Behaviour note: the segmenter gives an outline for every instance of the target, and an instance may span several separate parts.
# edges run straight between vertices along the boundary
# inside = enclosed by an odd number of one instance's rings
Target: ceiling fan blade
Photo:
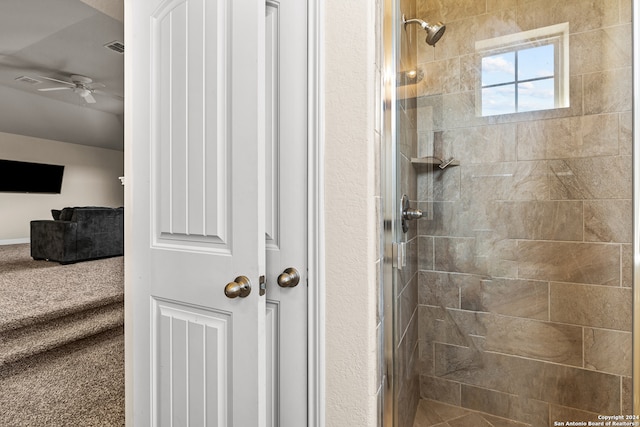
[[[95,98],[90,94],[92,93],[89,93],[85,95],[81,95],[84,100],[88,103],[91,104],[96,103],[96,102]]]
[[[94,90],[98,88],[104,88],[107,86],[103,84],[98,82],[93,82],[86,85],[85,86],[91,90]]]
[[[66,90],[70,90],[73,88],[71,87],[54,87],[52,88],[46,88],[38,89],[38,91],[53,91]]]
[[[124,97],[123,97],[119,95],[113,94],[99,90],[93,90],[92,92],[99,95],[106,96],[119,100],[124,100]]]
[[[61,80],[44,76],[38,76],[38,77],[55,82],[56,82],[74,87],[75,85],[74,83]]]

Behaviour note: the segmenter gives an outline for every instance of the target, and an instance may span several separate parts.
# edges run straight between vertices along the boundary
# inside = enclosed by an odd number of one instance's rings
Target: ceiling
[[[124,29],[122,21],[99,11],[85,3],[101,3],[97,0],[0,0],[0,132],[4,132],[72,143],[119,150],[123,150],[124,108],[124,56],[103,46],[113,41],[124,42]],[[97,91],[91,94],[96,101],[92,105],[72,90],[73,86],[45,79],[44,77],[71,82],[71,75],[87,76],[94,81],[88,87]],[[23,75],[40,82],[32,84],[15,80]],[[37,90],[64,86],[70,89],[48,91]]]

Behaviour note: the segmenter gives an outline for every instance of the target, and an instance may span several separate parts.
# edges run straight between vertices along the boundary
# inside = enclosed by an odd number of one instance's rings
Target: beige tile
[[[419,281],[418,300],[420,305],[428,305],[451,308],[460,308],[460,286],[469,286],[469,283],[476,283],[481,280],[476,276],[462,275],[450,273],[419,271]]]
[[[631,331],[631,322],[632,290],[628,288],[583,285],[564,283],[551,283],[550,294],[550,305],[551,321],[624,331]]]
[[[419,306],[419,333],[420,339],[426,342],[438,342],[467,347],[477,346],[471,335],[477,336],[485,334],[483,317],[487,316],[486,314],[449,310],[440,311],[433,307],[423,306]],[[437,318],[440,313],[445,315],[441,318]]]
[[[481,72],[481,59],[480,55],[473,53],[461,56],[460,57],[460,91],[464,92],[476,90],[480,86]]]
[[[597,413],[618,413],[620,406],[620,382],[617,376],[566,366],[492,353],[481,353],[473,349],[436,344],[436,375],[445,379],[509,394],[521,395],[523,399],[529,398]]]
[[[620,22],[622,23],[631,22],[632,20],[632,0],[620,0],[619,5],[620,3]],[[630,413],[632,412],[627,412]]]
[[[417,316],[416,312],[418,304],[418,289],[417,284],[418,282],[417,277],[413,277],[398,297],[398,310],[396,323],[398,336],[402,337],[405,333],[413,316]]]
[[[619,153],[622,155],[632,155],[633,137],[633,122],[632,112],[624,112],[620,113],[619,124],[619,128],[618,137],[620,146],[619,147]]]
[[[460,384],[455,382],[440,378],[430,376],[420,375],[420,392],[422,398],[436,400],[440,402],[456,405],[460,405]]]
[[[633,385],[631,377],[621,377],[621,383],[622,393],[620,414],[634,414],[633,405]]]
[[[420,337],[418,344],[418,363],[417,368],[420,375],[430,376],[434,376],[434,345],[432,341],[425,338]]]
[[[616,137],[618,132],[618,119],[617,114],[587,116],[524,122],[518,124],[518,159],[523,160],[548,159],[563,159],[567,158],[617,155],[619,151],[619,145]]]
[[[446,421],[460,417],[470,413],[460,407],[448,405],[431,400],[423,399],[418,404],[415,420],[414,427],[428,427],[440,425],[445,425]]]
[[[462,310],[482,311],[505,315],[544,320],[549,320],[549,310],[548,306],[549,288],[548,282],[494,278],[490,280],[479,280],[461,287],[461,306]]]
[[[419,14],[426,16],[432,20],[440,20],[444,22],[450,22],[486,13],[486,6],[485,2],[472,1],[466,0],[452,0],[444,2],[439,1],[419,0],[417,3],[417,10]]]
[[[632,245],[621,245],[621,286],[629,288],[633,286],[633,249]]]
[[[585,114],[597,114],[611,112],[623,112],[631,110],[632,102],[632,76],[630,67],[620,68],[621,69],[610,70],[584,75],[584,104]]]
[[[447,131],[443,132],[443,155],[454,157],[466,165],[470,164],[483,163],[487,164],[499,162],[510,162],[516,160],[516,124],[505,124],[500,125],[469,127]]]
[[[448,130],[468,127],[471,126],[481,126],[487,124],[487,119],[478,115],[476,108],[476,95],[475,91],[468,91],[466,92],[452,93],[442,95],[443,111],[443,128]]]
[[[417,116],[418,125],[422,131],[441,131],[443,128],[443,95],[436,95],[432,96],[422,96],[417,98],[417,110],[421,116]]]
[[[630,156],[615,156],[613,157],[606,157],[560,160],[552,160],[548,162],[549,168],[549,187],[551,200],[584,199],[631,199],[632,191],[632,165]]]
[[[514,395],[494,391],[471,386],[463,385],[461,396],[462,406],[466,408],[525,423],[534,426],[543,426],[547,424],[549,407],[547,403],[531,399],[521,399]]]
[[[460,168],[456,167],[449,167],[442,171],[438,166],[429,165],[419,165],[415,166],[417,177],[417,199],[423,201],[455,201],[460,199],[460,183],[461,177]],[[436,157],[448,159],[452,156],[447,155]]]
[[[583,202],[569,201],[565,202],[547,201],[535,201],[501,202],[494,202],[490,218],[492,228],[503,237],[513,239],[579,241],[583,240]]]
[[[497,10],[510,9],[517,7],[517,0],[487,0],[487,11],[492,12]]]
[[[420,64],[420,68],[424,74],[422,81],[418,85],[417,90],[418,96],[435,95],[445,93],[458,92],[460,89],[460,59],[456,57],[447,59]]]
[[[532,241],[519,241],[517,258],[519,278],[528,279],[543,280],[616,286],[620,285],[620,248],[616,245],[592,243],[575,243]]]
[[[426,400],[421,400],[418,405],[414,421],[413,427],[429,427],[445,422],[442,418],[429,407]]]
[[[449,421],[448,424],[452,427],[467,427],[471,426],[478,427],[493,427],[493,425],[479,414],[475,413],[471,413],[465,416]]]
[[[616,24],[619,18],[618,5],[618,0],[604,0],[595,2],[588,0],[561,1],[551,0],[540,0],[534,1],[520,2],[518,8],[518,22],[524,31],[565,22],[569,22],[571,33],[582,32]]]
[[[398,405],[397,409],[398,411],[398,427],[412,427],[413,425],[415,415],[419,400],[419,380],[417,377],[409,381],[401,384],[396,401]]]
[[[466,165],[462,170],[461,197],[464,201],[469,200],[475,201],[502,200],[549,200],[549,190],[548,169],[546,161],[533,161],[529,162],[509,162],[493,164]],[[474,215],[480,214],[475,210]]]
[[[419,236],[418,245],[418,270],[433,270],[434,263],[433,250],[433,237],[423,236]]]
[[[528,319],[500,316],[487,316],[485,320],[486,330],[485,350],[525,357],[533,359],[574,366],[582,367],[582,328],[577,326],[565,325]]]
[[[570,70],[571,75],[592,73],[607,70],[631,66],[632,38],[632,29],[630,24],[626,24],[617,26],[574,34],[570,38]]]
[[[485,275],[487,274],[487,266],[486,259],[477,255],[476,250],[476,238],[464,238],[458,237],[454,238],[440,237],[434,238],[434,268],[438,271],[454,272]]]
[[[446,201],[438,201],[430,204],[432,214],[431,218],[418,220],[418,233],[421,235],[438,236],[449,236],[464,237],[473,235],[473,230],[477,228],[487,228],[489,224],[484,211],[484,205],[480,204],[473,205],[459,201],[452,202]],[[462,177],[461,186],[467,185]]]
[[[631,376],[632,370],[632,336],[630,332],[622,332],[599,329],[585,328],[584,333],[585,363],[585,368],[620,375]]]
[[[632,213],[632,200],[593,200],[584,202],[584,241],[601,242],[631,243],[632,239],[632,226],[633,222]]]

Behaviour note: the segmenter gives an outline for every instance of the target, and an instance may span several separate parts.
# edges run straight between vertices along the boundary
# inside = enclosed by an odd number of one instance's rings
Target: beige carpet
[[[0,370],[0,426],[7,427],[38,426],[57,427],[124,426],[124,371],[123,354],[124,350],[123,329],[110,331],[21,361]]]
[[[123,301],[124,283],[123,269],[124,257],[109,258],[66,265],[42,260],[37,262],[31,258],[28,244],[0,246],[0,331],[24,326],[49,318],[55,318],[85,309]]]
[[[121,306],[123,299],[123,256],[68,265],[44,261],[34,261],[30,258],[29,245],[0,245],[0,357],[0,427],[43,426],[124,426],[124,350]],[[33,341],[30,351],[25,351],[24,345]]]

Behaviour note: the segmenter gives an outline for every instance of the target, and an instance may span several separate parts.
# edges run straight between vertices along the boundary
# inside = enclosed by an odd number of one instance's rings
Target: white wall
[[[93,205],[118,207],[124,205],[124,191],[118,177],[123,175],[124,165],[124,152],[85,146],[6,133],[0,133],[0,159],[65,165],[61,194],[44,194],[0,193],[0,243],[10,243],[14,241],[28,240],[30,234],[29,221],[37,219],[51,219],[51,209],[61,209],[66,206],[86,206]]]
[[[376,232],[375,142],[375,43],[376,37],[375,1],[326,0],[324,6],[325,104],[325,172],[325,176],[326,324],[326,427],[360,426],[364,427],[377,426],[377,376],[376,299],[378,287],[376,281],[376,262],[379,237]]]

